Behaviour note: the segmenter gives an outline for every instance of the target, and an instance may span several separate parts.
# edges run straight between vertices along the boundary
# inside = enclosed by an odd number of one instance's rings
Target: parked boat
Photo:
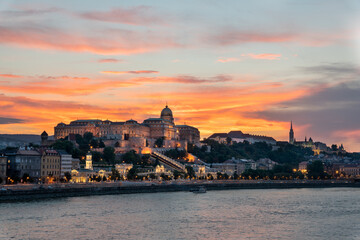
[[[193,193],[206,193],[206,188],[203,186],[201,186],[197,188],[192,190]]]

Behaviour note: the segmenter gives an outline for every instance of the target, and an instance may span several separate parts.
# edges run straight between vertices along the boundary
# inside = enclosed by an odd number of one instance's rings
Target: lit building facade
[[[54,135],[55,139],[60,139],[76,134],[84,135],[84,133],[89,132],[93,133],[94,137],[117,141],[120,147],[136,148],[153,147],[157,138],[164,138],[164,147],[185,147],[187,142],[195,144],[199,143],[200,139],[200,133],[198,129],[194,127],[186,125],[175,125],[174,118],[171,109],[167,106],[162,110],[159,118],[149,118],[140,123],[134,120],[130,120],[123,122],[113,122],[108,120],[104,121],[100,120],[80,120],[72,121],[70,124],[60,123],[54,128]]]
[[[44,180],[48,177],[52,177],[55,179],[53,180],[58,180],[60,178],[61,170],[61,158],[59,153],[55,150],[51,150],[45,149],[47,150],[42,150],[41,165],[41,176]]]

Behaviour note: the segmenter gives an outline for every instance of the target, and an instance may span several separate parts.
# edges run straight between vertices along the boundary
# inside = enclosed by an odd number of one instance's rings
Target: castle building
[[[91,132],[96,137],[108,140],[113,140],[121,148],[136,148],[153,147],[156,140],[163,137],[164,143],[164,147],[169,148],[178,147],[182,147],[186,148],[187,143],[197,144],[200,140],[200,133],[198,129],[194,127],[186,125],[176,125],[174,119],[171,109],[167,106],[162,110],[159,118],[151,118],[145,119],[142,124],[132,119],[124,122],[113,122],[108,120],[104,121],[96,119],[88,120],[78,120],[70,122],[70,124],[60,123],[54,128],[54,138],[57,139],[65,138],[72,135],[77,134],[83,135],[87,132]]]

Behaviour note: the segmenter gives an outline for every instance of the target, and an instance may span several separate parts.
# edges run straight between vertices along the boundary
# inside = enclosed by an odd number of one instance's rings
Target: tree
[[[160,176],[162,180],[166,181],[171,180],[171,177],[163,173],[160,175]]]
[[[134,167],[130,169],[127,174],[127,179],[132,180],[133,180],[137,179],[138,175],[137,177],[137,172],[136,167],[135,169]]]
[[[69,141],[62,139],[57,140],[54,144],[53,142],[52,146],[53,148],[57,150],[65,150],[68,154],[72,154],[74,147],[73,143]]]
[[[111,171],[112,171],[110,178],[111,176],[111,180],[120,180],[121,177],[119,171],[114,168],[113,167]]]
[[[325,175],[323,163],[319,160],[315,160],[317,161],[314,161],[310,164],[307,167],[308,174],[308,178],[318,179],[318,178],[322,179],[325,178],[326,174]]]
[[[103,141],[101,139],[99,143],[99,148],[105,148],[105,145]]]
[[[69,182],[71,180],[72,176],[70,172],[65,172],[64,175],[65,176],[67,181]]]
[[[177,179],[181,177],[181,173],[179,171],[175,170],[174,169],[173,176],[174,174],[174,179]]]
[[[132,163],[130,164],[136,165],[140,164],[141,160],[140,155],[136,154],[136,152],[134,150],[130,150],[132,151],[127,152],[122,156],[122,160],[126,163]]]
[[[332,144],[331,147],[332,151],[337,151],[338,150],[338,146],[336,144]]]
[[[31,182],[32,182],[32,179],[28,173],[24,173],[22,178],[21,178],[24,183]]]
[[[184,167],[186,168],[187,175],[188,175],[190,179],[195,178],[196,177],[195,172],[193,168],[194,167],[188,166]]]
[[[156,139],[154,146],[155,145],[154,147],[158,148],[162,148],[164,143],[164,137],[159,137],[161,138]]]
[[[85,132],[83,136],[83,139],[85,143],[90,143],[90,142],[93,138],[93,133],[89,132]]]
[[[232,140],[232,138],[230,137],[228,137],[227,136],[226,141],[228,145],[231,144]]]
[[[93,148],[97,148],[98,146],[98,141],[95,139],[91,139],[90,144]]]
[[[114,164],[115,160],[115,149],[112,147],[105,147],[103,153],[103,158],[105,162],[109,163]]]
[[[101,153],[99,152],[94,151],[93,153],[92,151],[92,158],[93,162],[100,162],[101,160]]]

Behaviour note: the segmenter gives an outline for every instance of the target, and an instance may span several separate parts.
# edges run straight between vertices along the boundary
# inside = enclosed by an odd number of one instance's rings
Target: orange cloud
[[[26,76],[28,77],[23,77],[22,81],[12,82],[0,82],[0,89],[4,92],[20,93],[33,94],[51,94],[72,96],[73,95],[86,95],[112,88],[130,87],[132,86],[139,85],[139,83],[126,81],[117,80],[97,79],[92,79],[85,77],[76,77],[62,76],[58,77],[50,76],[39,76],[35,77],[31,76]]]
[[[146,83],[172,83],[193,84],[214,83],[225,82],[232,81],[232,77],[224,75],[219,75],[214,77],[208,78],[200,78],[192,76],[187,76],[167,77],[166,76],[160,77],[143,77],[135,78],[131,79],[131,82]]]
[[[250,53],[248,54],[242,54],[242,56],[246,56],[251,58],[254,59],[273,60],[279,60],[282,55],[280,54],[265,53],[261,54],[256,54]]]
[[[20,78],[23,76],[18,75],[8,74],[0,74],[0,77],[7,78]]]
[[[199,78],[191,76],[165,77],[167,76],[157,77],[141,77],[126,79],[118,79],[114,80],[110,79],[92,79],[87,77],[55,76],[19,76],[22,80],[14,82],[6,81],[0,82],[0,90],[4,92],[34,94],[52,94],[69,96],[86,95],[103,92],[110,89],[139,86],[145,84],[175,83],[186,84],[210,84],[214,83],[227,82],[232,80],[231,76],[221,75],[208,78]],[[144,73],[157,73],[157,71],[129,71],[125,73],[137,74]],[[119,74],[117,71],[115,74]]]
[[[148,70],[140,70],[136,71],[101,71],[101,73],[106,74],[146,74],[159,73],[158,71]]]
[[[111,63],[122,62],[122,60],[111,58],[108,58],[104,59],[99,59],[98,62],[101,63]]]
[[[78,52],[88,52],[105,55],[126,54],[124,55],[141,53],[159,50],[166,48],[180,46],[172,39],[149,31],[145,32],[141,32],[119,29],[107,29],[99,31],[94,30],[95,34],[102,37],[86,36],[72,33],[72,34],[56,29],[36,26],[8,27],[0,26],[0,43],[9,45],[46,50],[51,49],[63,51]]]
[[[225,63],[228,62],[236,62],[241,60],[238,58],[222,58],[222,57],[218,59],[217,62]]]

